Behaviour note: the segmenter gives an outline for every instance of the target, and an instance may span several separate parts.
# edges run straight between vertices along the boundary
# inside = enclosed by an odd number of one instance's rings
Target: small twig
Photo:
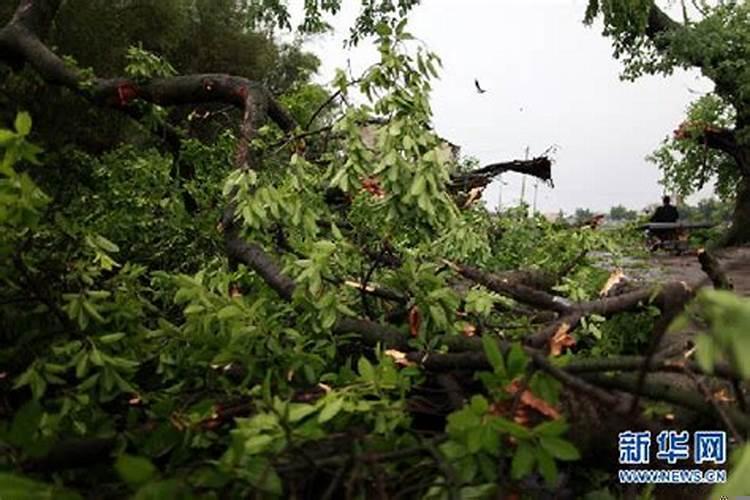
[[[327,132],[329,132],[333,129],[333,125],[329,125],[312,131],[308,131],[288,137],[269,146],[269,149],[272,148],[274,149],[273,154],[276,154],[289,144],[294,142],[300,140]]]
[[[448,484],[449,496],[450,500],[460,500],[460,489],[461,483],[455,470],[451,464],[445,460],[442,454],[433,443],[421,441],[423,445],[432,457],[443,475]]]
[[[519,408],[523,394],[527,391],[531,379],[536,370],[535,364],[529,364],[519,386],[518,390],[515,395],[510,409],[510,414],[511,418],[515,418],[516,413]]]
[[[341,89],[331,95],[326,101],[321,104],[311,116],[307,123],[303,127],[304,130],[308,130],[320,113],[328,106],[337,98],[343,93]]]
[[[710,390],[690,368],[686,364],[684,367],[684,373],[690,377],[703,394],[706,401],[712,405],[721,418],[724,423],[731,433],[736,443],[740,444],[743,443],[743,439],[736,427],[727,414],[724,409],[716,400]]]
[[[598,373],[584,375],[585,380],[600,387],[627,392],[632,394],[637,390],[645,397],[651,399],[679,405],[699,412],[714,415],[716,410],[694,391],[687,391],[679,389],[667,383],[651,383],[647,381],[644,385],[638,388],[635,377],[622,374],[607,376]],[[736,427],[744,432],[750,431],[750,416],[734,408],[729,407],[724,410]]]
[[[608,406],[614,409],[620,407],[621,400],[610,393],[575,376],[553,365],[540,353],[534,353],[530,356],[536,365],[551,376],[566,385],[580,392],[588,395]]]
[[[657,353],[662,340],[673,319],[682,312],[686,303],[692,298],[692,294],[688,293],[679,295],[666,294],[664,297],[664,303],[661,316],[656,320],[652,333],[648,351],[641,369],[638,374],[637,389],[631,404],[630,410],[631,414],[635,415],[638,408],[642,386],[645,383],[646,375],[654,358]]]
[[[13,257],[13,261],[17,269],[21,274],[26,282],[29,291],[53,313],[58,319],[63,327],[72,332],[77,330],[76,325],[71,321],[63,310],[55,303],[48,290],[41,285],[32,275],[25,263],[23,257],[23,252],[30,246],[31,238],[29,237],[19,248],[18,252]]]
[[[372,312],[370,309],[367,299],[367,292],[368,284],[372,276],[379,266],[382,256],[386,250],[384,245],[379,252],[378,257],[372,261],[371,265],[364,275],[361,281],[362,286],[360,288],[360,295],[364,311],[368,318],[372,318]]]
[[[338,468],[331,482],[322,496],[320,500],[328,500],[334,497],[337,489],[341,483],[345,473],[349,468],[350,462],[345,462],[342,466]]]
[[[731,380],[733,391],[738,402],[738,405],[743,412],[747,412],[748,408],[747,402],[740,382],[737,377],[733,377]]]

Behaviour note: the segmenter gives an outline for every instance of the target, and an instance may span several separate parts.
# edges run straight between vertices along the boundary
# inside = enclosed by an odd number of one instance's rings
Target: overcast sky
[[[586,0],[426,0],[410,14],[410,30],[444,61],[439,81],[435,81],[432,102],[436,132],[462,147],[463,154],[477,157],[482,165],[522,157],[528,145],[532,156],[556,145],[553,189],[539,183],[537,207],[543,212],[572,211],[578,206],[603,211],[618,203],[637,210],[658,201],[662,193],[658,168],[644,159],[682,121],[687,104],[712,86],[695,72],[678,72],[669,77],[644,77],[635,82],[620,81],[621,63],[613,59],[610,41],[601,35],[601,26],[585,27],[582,22]],[[306,46],[323,60],[318,81],[330,82],[337,67],[351,66],[355,74],[378,59],[371,42],[350,51],[341,45],[356,15],[358,2],[349,0],[341,13],[331,20],[336,32],[310,40]],[[521,190],[521,175],[506,173],[501,193],[499,181],[492,184],[485,192],[485,203],[494,208],[502,195],[502,205],[518,204]],[[526,178],[526,202],[533,203],[535,179]],[[488,92],[480,96],[473,86],[475,77]]]

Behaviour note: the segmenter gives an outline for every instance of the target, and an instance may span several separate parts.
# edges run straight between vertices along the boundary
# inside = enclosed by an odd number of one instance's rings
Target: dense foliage
[[[331,93],[343,97],[339,106],[317,114],[326,97],[301,84],[280,98],[308,128],[285,130],[263,113],[264,102],[249,100],[232,127],[199,138],[182,136],[178,152],[130,142],[100,153],[77,147],[44,150],[34,144],[35,114],[20,112],[0,135],[0,448],[0,498],[277,498],[362,497],[491,498],[501,495],[610,497],[621,489],[594,451],[615,442],[619,423],[612,417],[658,419],[686,400],[670,392],[654,396],[633,413],[603,388],[650,364],[641,356],[693,296],[681,284],[637,287],[628,294],[607,296],[609,268],[621,263],[622,245],[590,226],[570,228],[527,215],[524,208],[495,215],[455,188],[459,164],[432,129],[429,94],[441,62],[412,38],[398,12],[414,2],[364,2],[366,15],[358,36],[373,34],[381,59],[361,76],[339,73]],[[696,370],[740,383],[748,378],[748,340],[740,333],[750,325],[750,304],[728,291],[703,291],[681,320],[702,325]],[[173,74],[179,63],[136,46],[122,62],[121,72],[141,84]],[[737,472],[721,494],[743,492],[749,451],[741,447]],[[137,101],[150,112],[139,116],[151,131],[170,120],[162,107]],[[696,425],[717,419],[714,408],[702,398],[688,405],[698,416],[684,422]],[[733,406],[728,425],[750,430],[747,414]],[[173,176],[175,157],[195,167],[188,180]],[[197,210],[187,210],[180,185],[193,197]],[[345,98],[354,88],[368,99],[362,104]],[[247,2],[247,8],[272,7],[278,2]],[[596,368],[615,377],[584,377]],[[336,10],[337,2],[323,2],[322,9]],[[653,387],[640,383],[631,394]]]

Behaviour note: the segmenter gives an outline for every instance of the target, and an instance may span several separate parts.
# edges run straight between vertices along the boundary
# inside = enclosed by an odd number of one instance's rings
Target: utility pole
[[[522,180],[520,203],[522,205],[524,205],[525,201],[525,195],[526,179],[526,175],[523,175]],[[529,147],[527,146],[525,150],[525,160],[528,160],[529,154]]]
[[[498,215],[501,211],[502,207],[502,194],[503,184],[502,175],[501,173],[498,177],[499,185],[498,202],[497,207],[497,211]]]
[[[533,201],[532,212],[532,216],[536,214],[537,201],[538,189],[538,182],[537,180],[534,184],[534,192]]]

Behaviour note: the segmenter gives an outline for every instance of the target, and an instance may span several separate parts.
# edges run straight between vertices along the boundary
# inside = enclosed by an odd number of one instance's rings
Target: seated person
[[[664,196],[662,200],[663,201],[663,205],[657,208],[655,212],[650,219],[650,222],[659,223],[674,223],[678,221],[679,217],[679,213],[675,206],[671,205],[671,200],[669,196]],[[658,239],[660,243],[666,240],[675,239],[676,231],[672,229],[651,229],[649,232]]]
[[[671,200],[669,196],[664,196],[662,200],[663,201],[663,205],[657,208],[655,212],[650,219],[650,222],[667,223],[675,223],[679,218],[679,213],[675,206],[671,205]]]

